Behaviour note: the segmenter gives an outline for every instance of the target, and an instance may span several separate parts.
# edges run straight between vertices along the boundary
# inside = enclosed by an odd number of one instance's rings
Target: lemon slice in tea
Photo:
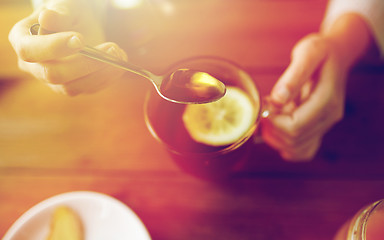
[[[185,127],[193,139],[197,142],[212,146],[222,146],[231,144],[242,138],[255,122],[256,114],[258,111],[258,102],[256,107],[252,102],[252,101],[244,91],[237,87],[228,86],[225,96],[217,101],[205,104],[199,104],[187,105],[182,117]]]

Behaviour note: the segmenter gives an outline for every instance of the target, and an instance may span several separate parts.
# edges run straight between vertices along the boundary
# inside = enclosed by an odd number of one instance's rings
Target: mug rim
[[[379,199],[381,200],[375,201],[375,202],[368,205],[367,205],[356,214],[353,218],[349,227],[347,235],[347,238],[352,240],[356,239],[357,240],[365,240],[366,238],[366,234],[368,222],[372,214],[376,209],[378,207],[384,204],[384,199]]]

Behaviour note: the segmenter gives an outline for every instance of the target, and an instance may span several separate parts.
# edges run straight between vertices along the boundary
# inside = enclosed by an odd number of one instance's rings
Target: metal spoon
[[[207,73],[189,69],[179,69],[173,72],[161,76],[154,74],[149,71],[129,63],[123,61],[111,55],[89,46],[85,46],[79,53],[86,56],[99,61],[110,64],[114,66],[141,76],[151,81],[155,87],[159,95],[165,99],[172,102],[187,104],[196,104],[212,102],[217,100],[224,96],[226,89],[225,85],[220,81]],[[35,24],[30,27],[30,33],[33,35],[38,35],[40,26],[39,24]]]

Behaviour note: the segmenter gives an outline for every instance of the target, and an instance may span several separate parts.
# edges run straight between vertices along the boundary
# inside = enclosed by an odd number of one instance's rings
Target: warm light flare
[[[117,8],[124,9],[134,8],[137,7],[143,3],[143,0],[112,0],[112,4]]]
[[[173,15],[175,11],[175,7],[173,3],[171,1],[167,0],[157,0],[157,2],[156,2],[159,8],[163,13],[164,15],[169,16]]]

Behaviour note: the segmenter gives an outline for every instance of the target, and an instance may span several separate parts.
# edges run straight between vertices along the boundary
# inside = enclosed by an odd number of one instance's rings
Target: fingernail
[[[116,47],[117,46],[111,46],[108,50],[107,52],[112,55],[122,60],[127,61],[127,56],[125,52],[121,49]]]
[[[277,100],[281,103],[285,103],[289,100],[290,96],[290,92],[286,87],[282,86],[278,88],[277,88],[274,93],[275,99],[276,100]]]
[[[68,47],[72,48],[73,49],[78,49],[83,47],[83,43],[78,36],[74,35],[76,36],[71,37],[68,42]]]

